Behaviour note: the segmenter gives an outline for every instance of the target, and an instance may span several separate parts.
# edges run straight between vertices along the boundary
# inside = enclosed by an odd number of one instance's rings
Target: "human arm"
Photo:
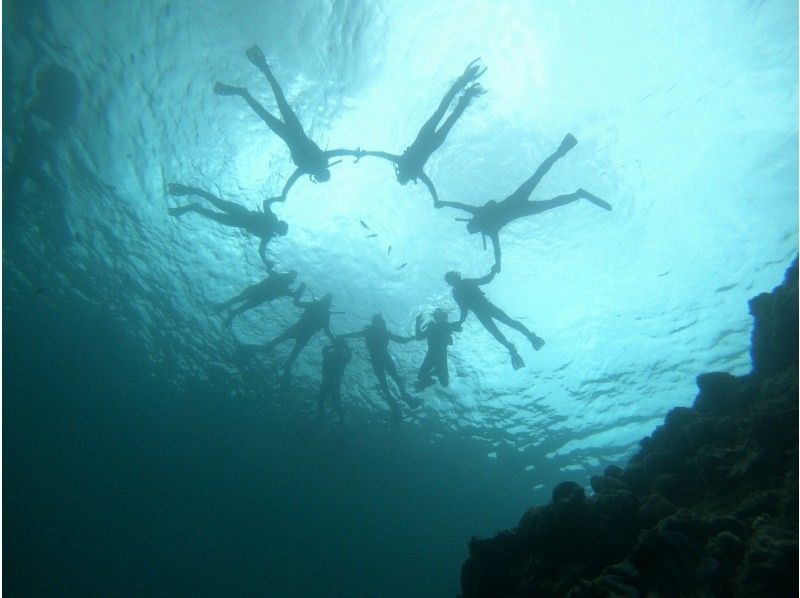
[[[377,157],[390,161],[397,164],[401,157],[401,156],[382,151],[378,151],[358,150],[357,159],[359,159],[364,156],[368,156]]]
[[[298,307],[306,307],[311,304],[311,302],[305,301],[301,301],[300,298],[304,292],[306,287],[305,283],[301,283],[295,292],[293,298],[293,304]]]
[[[477,206],[473,206],[466,204],[458,202],[446,201],[438,201],[438,207],[450,207],[462,210],[474,215],[477,211]]]
[[[262,208],[264,213],[272,213],[271,206],[274,203],[283,201],[283,198],[279,197],[272,197],[265,199],[262,203]]]
[[[416,335],[404,337],[390,332],[388,333],[389,339],[397,343],[403,344],[417,339]]]
[[[437,192],[433,183],[430,179],[424,172],[420,172],[418,176],[421,179],[428,189],[432,197],[434,205],[437,208],[441,206],[441,202],[439,201]]]
[[[306,173],[303,169],[297,168],[289,178],[286,182],[284,186],[280,196],[269,198],[269,200],[264,200],[273,203],[278,201],[282,202],[286,201],[287,195],[291,188],[299,178],[301,176]]]
[[[331,332],[329,318],[324,325],[323,330],[326,335],[331,341],[335,341],[336,340],[336,336]]]
[[[482,277],[474,280],[475,283],[482,286],[491,282],[495,276],[497,271],[495,266],[493,265],[491,270],[489,273]]]
[[[494,253],[495,263],[492,268],[493,272],[498,273],[501,271],[501,252],[499,240],[499,235],[496,231],[490,234],[490,238],[492,242],[493,248]]]
[[[270,271],[274,265],[272,261],[268,260],[266,256],[266,248],[270,238],[264,235],[261,239],[258,251],[262,261],[266,266],[268,271]]]
[[[421,326],[423,317],[422,314],[418,314],[415,320],[415,339],[419,340],[424,338],[424,333]]]
[[[340,333],[339,338],[353,338],[364,337],[366,331],[364,330],[360,330],[362,331],[356,331],[349,333],[341,334]]]
[[[343,156],[352,156],[358,159],[365,153],[359,149],[355,150],[341,149],[336,149],[334,150],[325,150],[324,154],[326,158],[336,157]]]

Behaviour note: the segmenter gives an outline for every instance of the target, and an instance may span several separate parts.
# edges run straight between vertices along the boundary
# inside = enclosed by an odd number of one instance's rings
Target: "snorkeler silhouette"
[[[418,379],[415,385],[415,390],[420,391],[436,383],[431,376],[431,372],[438,378],[441,385],[446,387],[449,383],[448,352],[448,346],[453,344],[452,333],[462,330],[461,322],[449,322],[446,311],[438,307],[433,313],[433,321],[422,327],[422,314],[417,316],[415,325],[416,339],[427,339],[428,349],[422,364],[418,372]]]
[[[263,212],[249,210],[237,203],[220,199],[210,193],[200,189],[170,182],[168,186],[169,193],[174,196],[196,195],[209,201],[222,212],[217,212],[192,204],[168,209],[169,214],[176,217],[180,216],[189,211],[193,211],[221,224],[242,229],[251,234],[260,238],[259,255],[266,266],[270,269],[271,263],[266,257],[266,247],[270,240],[277,235],[285,236],[288,231],[288,224],[284,221],[279,220],[271,210],[271,204],[279,200],[273,199],[263,200]]]
[[[320,415],[324,414],[325,399],[329,399],[338,416],[341,425],[344,425],[344,411],[341,396],[341,385],[344,372],[352,357],[352,353],[346,342],[342,337],[338,337],[323,348],[322,375],[318,396],[318,410]]]
[[[400,395],[403,400],[412,410],[421,405],[421,400],[412,396],[406,392],[405,387],[398,373],[393,359],[388,350],[389,341],[400,343],[406,343],[415,339],[415,336],[402,337],[388,331],[385,321],[381,314],[376,314],[372,319],[371,324],[365,326],[363,330],[341,335],[341,338],[364,338],[370,357],[372,367],[386,401],[390,408],[393,420],[397,422],[402,421],[402,413],[389,388],[386,376],[387,371],[400,390]]]
[[[259,306],[263,303],[284,296],[294,296],[299,288],[295,290],[291,289],[291,285],[295,280],[298,273],[294,270],[284,273],[278,273],[269,268],[267,277],[260,282],[250,286],[234,297],[216,306],[217,311],[229,310],[223,324],[224,328],[229,329],[235,317],[244,312]],[[241,303],[236,307],[231,307],[237,303]]]
[[[305,283],[301,283],[295,294],[293,302],[295,306],[303,308],[303,312],[297,322],[277,337],[259,349],[268,350],[273,348],[279,344],[291,339],[295,339],[294,346],[284,365],[282,379],[282,386],[288,386],[292,367],[300,352],[317,332],[323,330],[331,341],[336,340],[329,327],[331,311],[332,296],[328,293],[319,298],[308,301],[299,300],[305,289]]]
[[[290,151],[292,159],[297,168],[286,182],[280,196],[273,198],[284,202],[288,192],[300,176],[308,174],[313,182],[324,182],[330,179],[329,167],[338,163],[328,164],[328,158],[340,156],[358,156],[358,152],[344,149],[330,150],[324,151],[306,135],[296,115],[288,104],[281,87],[273,75],[262,51],[256,44],[246,50],[247,57],[266,77],[272,89],[283,121],[268,112],[262,105],[255,100],[246,88],[233,86],[217,82],[213,90],[219,95],[237,95],[243,98],[255,113],[265,122],[267,126],[285,142]]]
[[[403,186],[411,180],[415,181],[419,178],[426,185],[434,201],[438,202],[438,197],[434,184],[423,170],[428,159],[443,143],[451,128],[466,109],[472,100],[485,92],[478,83],[474,83],[487,69],[474,64],[480,59],[476,59],[467,66],[464,72],[453,84],[430,119],[422,127],[413,143],[400,155],[379,151],[358,150],[358,156],[372,156],[385,159],[394,163],[397,180]],[[455,98],[460,92],[463,92],[453,110],[438,130],[437,127]]]
[[[582,189],[544,201],[529,201],[528,198],[537,185],[558,159],[563,156],[578,143],[573,135],[567,133],[558,150],[546,159],[538,168],[535,173],[510,195],[498,203],[492,199],[482,206],[473,206],[453,201],[435,201],[435,207],[453,207],[473,214],[466,226],[469,233],[482,233],[485,247],[485,237],[489,236],[493,245],[496,272],[501,272],[501,253],[499,239],[499,233],[502,228],[515,220],[565,205],[583,198],[604,209],[609,211],[613,208],[605,201]]]
[[[494,321],[495,319],[520,332],[526,336],[536,351],[540,350],[544,344],[544,340],[539,337],[518,321],[511,318],[504,312],[488,300],[483,292],[479,287],[489,283],[494,277],[497,269],[493,267],[490,273],[480,279],[462,279],[460,273],[452,271],[445,274],[444,279],[453,289],[453,296],[461,311],[459,324],[463,324],[470,311],[474,312],[481,324],[503,345],[507,348],[510,354],[512,364],[515,370],[524,367],[524,362],[517,352],[515,346],[507,340],[497,327]]]

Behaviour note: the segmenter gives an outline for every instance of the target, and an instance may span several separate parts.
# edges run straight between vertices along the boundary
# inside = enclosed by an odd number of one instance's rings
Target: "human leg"
[[[391,355],[387,354],[386,365],[386,369],[399,388],[403,400],[410,408],[414,409],[418,407],[422,404],[421,400],[409,394],[406,390],[404,384],[397,371],[396,366]]]
[[[225,320],[224,324],[226,328],[230,328],[232,324],[233,319],[244,312],[257,307],[261,303],[251,300],[247,300],[235,308],[231,309],[228,315]]]
[[[213,206],[222,211],[229,214],[239,216],[241,217],[249,215],[249,211],[243,206],[237,203],[221,199],[210,194],[203,195]]]
[[[449,386],[449,371],[447,355],[445,352],[436,362],[435,367],[435,373],[441,385],[445,387]]]
[[[176,208],[171,208],[167,211],[174,216],[178,216],[188,211],[192,211],[221,224],[239,228],[243,227],[243,223],[240,218],[236,215],[225,213],[216,212],[199,206],[195,204],[189,204],[189,205]]]
[[[518,369],[524,366],[524,364],[515,347],[502,333],[497,327],[490,314],[482,310],[478,313],[473,309],[479,320],[483,325],[495,338],[499,342],[509,351],[514,369]]]
[[[395,363],[391,355],[387,354],[384,360],[385,370],[389,373],[390,377],[394,380],[400,391],[404,396],[406,392],[404,384],[397,371]]]
[[[329,395],[330,399],[330,403],[333,407],[337,414],[341,425],[344,425],[345,415],[342,400],[341,393],[341,389],[338,385],[336,388],[331,389]]]
[[[521,201],[518,205],[515,216],[517,218],[534,215],[556,208],[561,207],[581,199],[584,196],[578,192],[561,195],[548,200],[530,201]]]
[[[288,329],[278,336],[269,341],[264,347],[267,350],[271,349],[280,344],[284,342],[297,336],[296,326],[292,324]]]
[[[214,91],[220,95],[238,95],[244,99],[251,108],[265,123],[272,131],[284,140],[288,145],[289,133],[286,124],[267,111],[260,103],[255,100],[246,88],[229,86],[218,82],[215,84]]]
[[[275,97],[280,112],[284,122],[287,127],[295,128],[302,131],[302,127],[294,112],[288,104],[281,86],[272,73],[261,50],[256,44],[246,50],[247,58],[264,74],[268,81]]]
[[[474,84],[465,90],[464,94],[460,98],[455,108],[442,125],[442,126],[431,135],[430,151],[432,153],[442,145],[447,135],[454,124],[458,120],[474,98],[485,93],[479,84]]]
[[[324,414],[325,400],[330,394],[330,390],[328,389],[326,381],[323,381],[320,386],[317,398],[317,405],[320,415]]]
[[[415,384],[415,390],[420,391],[435,383],[434,382],[431,373],[435,365],[435,361],[430,351],[428,351],[418,372],[417,381]]]
[[[284,365],[282,377],[282,386],[288,386],[293,365],[302,350],[309,341],[312,335],[304,334],[295,336],[295,344]]]
[[[556,162],[568,152],[577,142],[572,134],[567,134],[558,149],[541,163],[533,175],[522,184],[508,199],[519,201],[526,201],[535,188]]]
[[[502,310],[496,306],[493,306],[491,317],[520,332],[526,336],[536,351],[540,350],[544,344],[544,340],[537,336],[534,332],[530,330],[522,323],[510,317]]]
[[[419,140],[432,137],[436,130],[437,125],[443,118],[445,113],[453,101],[457,94],[463,90],[466,84],[460,77],[451,86],[447,92],[443,97],[439,105],[433,114],[424,124],[421,128],[416,139]]]
[[[379,384],[381,391],[388,401],[394,401],[390,391],[386,377],[385,366],[385,361],[372,358],[371,363],[375,376]]]
[[[389,389],[385,373],[385,362],[382,360],[371,359],[371,362],[375,375],[378,380],[384,399],[389,407],[392,419],[396,423],[402,422],[402,413],[397,402],[392,395]]]

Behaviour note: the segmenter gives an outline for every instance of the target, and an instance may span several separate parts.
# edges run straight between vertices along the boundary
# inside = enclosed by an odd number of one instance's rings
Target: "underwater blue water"
[[[4,335],[6,474],[15,483],[5,507],[27,508],[7,533],[25,547],[15,563],[31,582],[89,590],[92,570],[105,590],[270,592],[274,595],[454,596],[468,537],[515,525],[524,507],[546,501],[553,485],[568,478],[584,483],[602,466],[623,461],[673,406],[692,402],[695,375],[707,371],[749,372],[747,299],[776,285],[797,250],[797,5],[782,1],[693,2],[367,1],[161,1],[127,2],[4,3],[4,172],[20,148],[38,71],[53,61],[75,72],[82,88],[78,121],[52,145],[55,157],[47,172],[63,192],[53,205],[33,180],[4,201]],[[583,187],[613,204],[610,214],[582,201],[509,225],[502,233],[503,271],[485,290],[492,301],[547,340],[540,352],[509,330],[527,366],[514,372],[504,349],[471,316],[450,350],[451,385],[421,392],[425,406],[393,427],[359,340],[342,389],[349,420],[344,447],[334,420],[320,424],[315,414],[323,340],[315,339],[297,360],[291,392],[277,391],[277,376],[289,346],[244,362],[236,345],[266,342],[299,316],[287,298],[248,312],[227,332],[213,306],[264,277],[256,240],[193,215],[170,219],[167,182],[193,184],[253,208],[280,189],[294,168],[285,147],[239,99],[213,95],[214,81],[247,86],[270,111],[276,108],[268,86],[243,51],[258,42],[308,133],[321,147],[359,147],[401,153],[467,63],[478,56],[488,69],[480,81],[487,91],[466,112],[426,166],[443,199],[478,204],[510,194],[571,131],[579,145],[553,167],[531,199],[545,199]],[[275,212],[290,225],[289,235],[271,243],[269,253],[282,269],[295,269],[316,295],[334,294],[333,332],[357,331],[378,311],[395,333],[412,334],[415,317],[441,306],[458,313],[442,274],[455,269],[470,277],[488,273],[493,258],[450,209],[435,211],[423,185],[398,186],[388,162],[344,160],[324,185],[302,178]],[[391,346],[402,376],[410,386],[425,353],[424,343]],[[48,562],[55,570],[49,579],[38,572]]]

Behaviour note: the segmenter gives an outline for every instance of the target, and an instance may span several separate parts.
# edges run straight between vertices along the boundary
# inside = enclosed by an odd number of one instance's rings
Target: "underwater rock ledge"
[[[697,381],[700,392],[691,408],[677,407],[668,413],[663,424],[641,442],[641,448],[624,469],[612,466],[590,480],[594,495],[586,498],[582,485],[566,481],[554,487],[550,504],[528,509],[515,529],[504,531],[489,539],[472,538],[461,575],[463,598],[654,596],[796,596],[798,581],[798,264],[795,258],[781,286],[748,302],[755,322],[751,339],[752,373],[739,377],[717,372],[699,375]]]

